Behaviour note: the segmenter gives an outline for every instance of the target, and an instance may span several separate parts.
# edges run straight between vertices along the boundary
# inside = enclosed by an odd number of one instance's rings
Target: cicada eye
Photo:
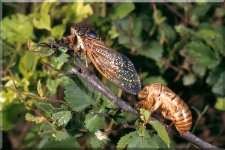
[[[90,29],[87,33],[87,36],[94,39],[98,37],[98,36],[95,31]]]
[[[80,36],[84,35],[87,29],[88,28],[84,26],[80,26],[77,32],[79,36]]]

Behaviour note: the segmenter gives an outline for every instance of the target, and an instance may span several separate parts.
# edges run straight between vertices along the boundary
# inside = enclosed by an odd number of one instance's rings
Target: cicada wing
[[[88,56],[91,60],[94,65],[97,69],[102,75],[125,91],[132,94],[138,94],[141,89],[141,86],[139,77],[135,68],[133,64],[127,57],[120,53],[119,53],[103,44],[94,43],[91,49],[87,51]]]

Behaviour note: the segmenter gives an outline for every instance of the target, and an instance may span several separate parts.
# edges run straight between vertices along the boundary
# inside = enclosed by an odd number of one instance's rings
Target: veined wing
[[[90,47],[87,51],[88,56],[91,60],[94,65],[101,74],[109,80],[118,86],[123,90],[129,93],[136,94],[138,94],[141,89],[141,86],[139,77],[135,68],[133,64],[127,57],[120,53],[119,53],[112,49],[107,46],[103,43],[94,42],[93,44],[92,42]]]

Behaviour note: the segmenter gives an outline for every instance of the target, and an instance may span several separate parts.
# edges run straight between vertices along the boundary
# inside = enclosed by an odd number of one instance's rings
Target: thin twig
[[[14,86],[17,92],[18,93],[23,104],[28,107],[28,108],[34,112],[38,115],[42,117],[48,122],[49,122],[48,119],[49,118],[47,118],[40,113],[36,110],[34,109],[29,105],[27,103],[23,98],[21,93],[19,91],[16,85],[14,78],[14,76],[11,70],[9,70],[10,75],[12,79]]]
[[[3,88],[9,89],[17,93],[20,93],[21,95],[25,95],[25,96],[36,100],[45,101],[56,103],[59,103],[66,104],[68,103],[62,100],[58,100],[45,97],[39,97],[32,95],[24,93],[16,89],[14,89],[10,87],[2,85],[0,85],[0,87],[5,87]]]

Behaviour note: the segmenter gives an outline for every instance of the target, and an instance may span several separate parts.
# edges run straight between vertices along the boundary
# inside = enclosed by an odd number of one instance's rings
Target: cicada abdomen
[[[84,53],[84,58],[86,62],[86,67],[88,67],[86,57],[88,56],[95,67],[103,76],[113,83],[120,87],[122,90],[132,94],[137,94],[141,90],[141,86],[139,77],[135,68],[133,64],[127,57],[120,53],[112,49],[106,45],[104,43],[99,36],[100,35],[97,35],[95,31],[83,25],[76,25],[73,27],[71,27],[71,35],[75,38],[77,38],[78,43],[77,49],[82,50]]]
[[[165,118],[170,120],[173,122],[168,126],[170,127],[174,124],[176,128],[181,135],[190,130],[192,123],[192,116],[191,112],[185,102],[177,95],[171,90],[167,87],[157,83],[149,86],[144,87],[142,91],[138,94],[138,98],[142,100],[139,103],[140,106],[145,109],[151,110],[151,113],[155,111],[159,108],[161,108],[162,114]]]

